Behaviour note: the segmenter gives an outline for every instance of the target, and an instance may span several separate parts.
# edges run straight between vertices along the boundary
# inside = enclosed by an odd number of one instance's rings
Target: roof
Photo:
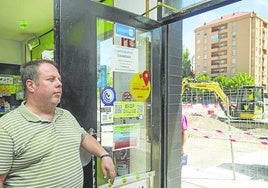
[[[222,16],[218,19],[213,20],[209,22],[205,22],[202,26],[196,28],[195,30],[197,30],[204,27],[205,26],[210,26],[214,24],[225,22],[227,22],[232,19],[239,18],[246,15],[252,16],[250,17],[256,16],[263,20],[266,20],[260,16],[255,12],[254,11],[252,12],[234,12],[231,14],[227,14],[229,15]]]

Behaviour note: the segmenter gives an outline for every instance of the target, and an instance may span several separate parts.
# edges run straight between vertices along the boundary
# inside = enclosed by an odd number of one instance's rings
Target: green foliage
[[[192,67],[192,63],[190,59],[190,54],[188,49],[186,48],[187,49],[183,50],[182,59],[182,76],[183,78],[188,77],[193,78],[194,74],[193,76]]]
[[[244,85],[254,85],[254,78],[250,75],[246,73],[242,72],[240,73],[238,73],[234,75],[231,79],[230,84],[230,89],[236,89]]]
[[[221,88],[224,90],[230,89],[233,90],[237,89],[242,86],[247,85],[254,85],[254,78],[250,75],[246,73],[243,72],[235,74],[232,78],[229,78],[225,76],[218,76],[213,79],[213,81],[218,82]]]
[[[230,80],[231,82],[230,78],[226,77],[228,76],[221,75],[216,77],[213,79],[213,81],[218,83],[223,90],[230,89]]]
[[[201,74],[197,75],[195,79],[200,82],[207,82],[211,80],[211,78],[209,74],[205,73],[203,74]]]
[[[246,73],[243,72],[235,74],[232,78],[228,78],[227,76],[221,75],[216,77],[212,80],[211,78],[209,74],[206,73],[197,75],[194,80],[198,82],[206,82],[213,81],[219,83],[220,87],[224,90],[231,89],[231,90],[235,90],[245,85],[254,85],[254,78],[250,75]],[[188,80],[190,80],[189,78]]]

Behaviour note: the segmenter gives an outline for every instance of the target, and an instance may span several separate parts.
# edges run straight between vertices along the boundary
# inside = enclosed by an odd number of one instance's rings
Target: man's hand
[[[110,182],[112,185],[115,179],[116,174],[115,173],[115,169],[114,164],[111,158],[112,157],[107,156],[105,158],[104,156],[101,160],[101,165],[102,173],[104,177],[105,178],[109,177],[110,181]]]
[[[101,157],[101,164],[102,173],[104,177],[104,178],[108,178],[110,179],[110,183],[113,184],[115,177],[115,169],[114,164],[112,159],[109,155],[108,156],[106,151],[94,137],[87,133],[83,140],[81,144],[84,149],[90,153],[98,157]],[[104,156],[102,157],[100,156]]]

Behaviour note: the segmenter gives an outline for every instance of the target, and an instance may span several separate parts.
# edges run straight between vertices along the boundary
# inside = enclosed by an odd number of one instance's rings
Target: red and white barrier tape
[[[250,132],[238,132],[230,131],[216,130],[208,131],[204,129],[192,128],[193,129],[188,129],[188,130],[190,134],[196,132],[203,133],[200,135],[193,135],[196,136],[200,136],[207,139],[213,139],[224,140],[228,140],[232,142],[237,142],[252,143],[259,144],[268,145],[268,141],[267,139],[265,140],[263,139],[259,141],[257,141],[257,138],[260,137],[264,138],[268,136],[261,136],[255,137],[257,136]],[[254,140],[252,139],[256,138],[256,140]],[[243,139],[248,138],[245,140]],[[252,140],[249,139],[250,137]]]

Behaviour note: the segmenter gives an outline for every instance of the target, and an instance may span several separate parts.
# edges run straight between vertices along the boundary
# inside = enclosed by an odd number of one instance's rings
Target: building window
[[[219,26],[213,27],[211,28],[211,32],[215,32],[220,31],[226,29],[227,29],[228,25],[227,27],[227,24],[224,24]]]
[[[232,64],[235,65],[236,63],[236,59],[233,58],[232,60]]]
[[[227,68],[225,67],[223,68],[219,68],[211,69],[211,74],[224,73],[228,72],[227,71]]]
[[[232,50],[232,56],[236,56],[236,50]]]
[[[208,32],[206,28],[204,31],[204,36],[207,36]]]
[[[207,66],[207,61],[204,61],[203,64],[204,68],[208,67]]]
[[[212,49],[226,47],[227,46],[227,42],[223,42],[219,43],[215,43],[211,45],[211,47]]]
[[[223,39],[228,37],[227,33],[222,33],[224,34],[220,34],[218,37],[219,39]]]
[[[236,31],[232,32],[232,37],[235,38],[236,36],[236,32],[234,32]]]
[[[226,51],[215,52],[211,54],[211,57],[217,57],[227,55],[227,51],[225,50]]]
[[[236,41],[232,41],[232,46],[235,47],[236,45]]]
[[[236,30],[237,26],[237,24],[238,23],[234,22],[232,24],[232,30]]]
[[[217,41],[218,39],[218,35],[212,35],[211,37],[211,41]]]
[[[212,66],[215,65],[222,65],[227,64],[227,60],[225,59],[221,59],[223,60],[213,60],[211,64]]]
[[[231,68],[231,74],[234,75],[235,75],[236,71],[236,69],[235,68]]]

